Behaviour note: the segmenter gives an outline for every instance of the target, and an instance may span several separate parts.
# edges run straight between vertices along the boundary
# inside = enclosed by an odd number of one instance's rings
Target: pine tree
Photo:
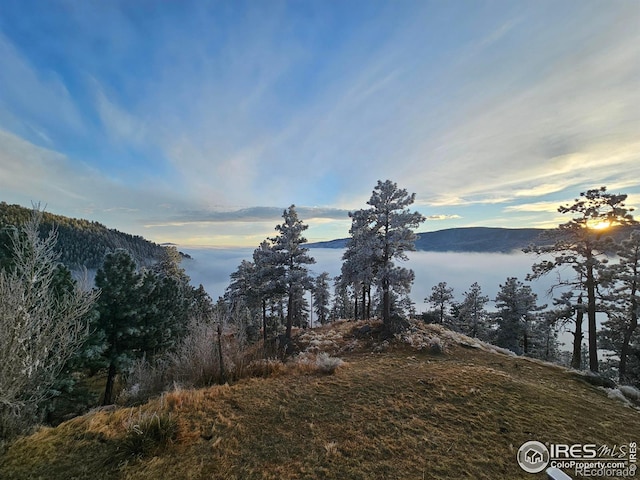
[[[533,332],[532,325],[535,321],[534,313],[546,307],[537,307],[537,295],[532,291],[530,286],[524,284],[515,277],[509,277],[505,283],[500,285],[500,289],[496,297],[495,302],[498,309],[496,316],[497,321],[496,344],[501,347],[507,348],[518,354],[530,355],[531,347]]]
[[[545,311],[531,324],[531,334],[529,338],[528,354],[529,356],[551,362],[557,360],[559,356],[558,342],[557,337],[558,332],[556,327],[558,318],[555,311]]]
[[[254,310],[259,309],[261,297],[258,288],[256,276],[256,266],[253,262],[246,260],[242,260],[236,271],[230,275],[230,283],[227,288],[225,294],[225,299],[229,305],[230,310],[233,311],[236,307],[236,305],[240,304]]]
[[[283,275],[283,267],[278,264],[276,255],[273,246],[268,240],[264,240],[260,245],[253,253],[253,260],[255,268],[255,274],[254,278],[256,291],[260,299],[262,318],[263,340],[265,346],[268,338],[267,306],[275,301],[280,299],[285,293],[285,286],[282,281]]]
[[[361,319],[369,319],[371,314],[371,288],[376,278],[376,262],[371,260],[374,258],[376,241],[371,227],[372,219],[370,210],[359,210],[348,214],[352,219],[352,224],[349,232],[351,236],[347,242],[347,246],[342,258],[341,277],[346,284],[352,286],[354,291],[354,317],[358,318],[358,297],[361,292]]]
[[[103,333],[106,345],[103,355],[108,366],[107,380],[103,400],[104,406],[113,403],[114,395],[113,391],[116,374],[131,363],[134,358],[139,355],[139,349],[143,326],[141,322],[139,289],[142,281],[142,276],[137,270],[137,266],[131,255],[125,250],[120,249],[106,255],[103,265],[96,273],[95,284],[100,290],[100,296],[97,305],[99,316],[97,323],[97,329]]]
[[[486,340],[488,335],[487,328],[487,319],[488,315],[485,306],[489,301],[489,297],[482,294],[480,285],[475,281],[468,291],[464,293],[464,299],[458,306],[458,318],[462,332],[474,338],[477,337]]]
[[[619,378],[620,383],[627,383],[631,381],[633,376],[636,381],[640,378],[640,372],[630,376],[628,369],[628,360],[633,347],[633,339],[637,337],[638,323],[638,317],[640,313],[640,232],[636,231],[631,234],[629,238],[617,246],[616,253],[619,259],[618,263],[609,267],[604,274],[605,279],[604,283],[609,287],[609,293],[606,297],[608,320],[604,323],[603,336],[608,339],[610,346],[620,358],[618,366]]]
[[[324,272],[316,278],[313,290],[315,312],[320,323],[322,325],[326,324],[329,320],[329,306],[330,302],[329,281],[329,273]]]
[[[291,338],[291,330],[295,319],[301,320],[301,310],[304,306],[303,296],[304,290],[311,288],[312,282],[306,265],[315,263],[315,259],[307,254],[308,249],[301,246],[308,241],[301,235],[308,227],[299,219],[294,204],[282,213],[284,222],[276,226],[276,230],[280,234],[272,239],[275,263],[281,267],[281,282],[286,292],[287,298],[287,312],[285,338],[288,342]]]
[[[409,292],[414,279],[414,271],[394,265],[395,260],[407,261],[406,251],[415,251],[415,242],[416,236],[413,230],[419,226],[425,219],[419,212],[411,212],[408,208],[415,200],[415,194],[408,194],[405,189],[399,189],[396,183],[386,179],[385,183],[379,180],[373,191],[371,197],[367,203],[371,206],[366,217],[371,221],[368,228],[371,232],[373,243],[370,261],[382,294],[382,317],[384,326],[388,330],[393,330],[397,328],[391,316],[391,291],[395,290],[399,295]]]
[[[436,310],[437,323],[444,324],[446,314],[447,306],[451,306],[454,298],[453,292],[453,288],[449,288],[446,282],[440,282],[435,286],[433,286],[431,295],[424,299],[425,303],[429,303],[433,305]]]
[[[559,225],[554,232],[555,244],[548,246],[530,246],[524,251],[539,254],[551,254],[555,256],[553,261],[546,260],[533,265],[532,272],[526,279],[536,279],[560,267],[571,266],[576,273],[573,279],[561,281],[559,285],[568,285],[586,292],[586,308],[588,323],[589,349],[589,367],[591,371],[598,372],[598,361],[596,327],[597,298],[596,293],[599,282],[599,271],[603,266],[607,251],[611,250],[613,243],[612,238],[606,234],[611,228],[635,224],[635,221],[624,203],[628,195],[606,193],[606,186],[580,193],[580,199],[576,199],[573,205],[565,205],[558,208],[559,213],[575,215],[569,222]]]
[[[354,305],[351,299],[351,296],[349,292],[349,286],[343,279],[341,275],[334,278],[334,289],[332,313],[332,317],[334,320],[351,318],[355,318],[355,314]]]

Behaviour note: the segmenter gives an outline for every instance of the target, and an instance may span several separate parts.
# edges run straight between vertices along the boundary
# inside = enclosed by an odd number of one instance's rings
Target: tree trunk
[[[598,365],[597,342],[596,332],[597,328],[596,323],[596,306],[595,281],[591,255],[587,255],[587,278],[586,278],[587,294],[588,334],[589,338],[589,367],[592,372],[598,372],[599,368]]]
[[[364,320],[366,317],[366,311],[365,307],[366,303],[366,286],[363,282],[362,289],[362,319]]]
[[[116,371],[116,367],[113,361],[109,365],[108,371],[107,380],[104,394],[103,405],[111,405],[113,402],[113,390],[115,381]]]
[[[293,294],[292,289],[289,289],[289,293],[288,298],[287,307],[286,328],[285,337],[288,342],[291,338],[292,325],[293,315]]]
[[[355,294],[354,295],[354,320],[358,321],[358,297],[357,293]]]
[[[383,323],[388,329],[390,326],[390,316],[391,318],[390,309],[390,300],[389,283],[389,279],[384,279],[382,283],[383,283]]]
[[[371,287],[369,284],[367,287],[367,299],[366,314],[366,318],[368,321],[371,317]]]
[[[226,377],[224,365],[222,345],[222,328],[219,322],[217,328],[217,332],[219,363],[219,369],[220,383],[223,384],[226,382]]]
[[[383,275],[384,277],[382,282],[383,292],[383,325],[388,328],[391,328],[390,319],[391,316],[390,311],[390,281],[388,277],[389,273],[387,268],[389,263],[390,258],[389,245],[390,241],[389,236],[389,209],[385,213],[384,238],[384,247],[382,261]]]
[[[635,289],[634,287],[631,305],[631,321],[629,327],[625,329],[624,333],[623,342],[621,348],[619,368],[619,380],[621,384],[627,381],[627,357],[629,353],[629,345],[632,337],[638,325],[637,305],[635,299]]]
[[[583,321],[584,313],[582,306],[583,302],[581,294],[578,298],[578,306],[576,315],[575,326],[575,332],[573,332],[574,337],[573,344],[573,349],[571,363],[571,367],[579,370],[581,366],[582,351],[581,350],[583,337],[582,326]]]
[[[267,339],[267,311],[266,300],[262,299],[262,312],[263,334],[263,346],[266,347]]]

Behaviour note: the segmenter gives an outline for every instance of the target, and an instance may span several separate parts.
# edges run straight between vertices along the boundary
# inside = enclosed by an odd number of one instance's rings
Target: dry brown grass
[[[527,440],[575,443],[583,442],[616,444],[636,440],[640,427],[640,413],[608,398],[604,392],[570,377],[564,370],[521,359],[448,344],[445,355],[437,355],[402,344],[389,347],[384,353],[371,354],[361,345],[348,353],[342,349],[354,340],[349,336],[350,328],[339,325],[343,338],[335,343],[348,365],[329,376],[298,366],[288,366],[267,378],[247,378],[234,385],[170,392],[142,407],[152,412],[167,411],[176,420],[178,432],[173,445],[153,457],[118,464],[115,459],[131,409],[96,412],[17,441],[0,460],[0,479],[44,478],[193,479],[448,479],[452,478],[533,479],[518,467],[515,458],[518,447]]]

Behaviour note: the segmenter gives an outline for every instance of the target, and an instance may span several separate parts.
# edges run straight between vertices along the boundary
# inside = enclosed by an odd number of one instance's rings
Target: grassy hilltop
[[[345,361],[333,374],[325,374],[312,362],[269,363],[261,372],[266,376],[243,379],[234,384],[195,390],[176,390],[139,407],[96,411],[51,428],[45,428],[14,443],[0,459],[0,478],[7,479],[323,479],[451,479],[455,478],[528,479],[544,477],[525,473],[516,463],[517,448],[528,439],[554,443],[622,444],[639,438],[640,412],[608,397],[606,391],[582,382],[565,369],[480,348],[471,341],[440,328],[416,323],[404,337],[381,342],[361,323],[344,322],[300,334],[296,341],[308,360],[322,350]]]

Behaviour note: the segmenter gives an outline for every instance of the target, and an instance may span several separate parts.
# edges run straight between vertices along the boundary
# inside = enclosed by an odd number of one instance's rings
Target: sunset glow
[[[603,230],[607,229],[611,227],[611,223],[608,221],[599,221],[593,223],[589,225],[589,228],[597,230]]]

